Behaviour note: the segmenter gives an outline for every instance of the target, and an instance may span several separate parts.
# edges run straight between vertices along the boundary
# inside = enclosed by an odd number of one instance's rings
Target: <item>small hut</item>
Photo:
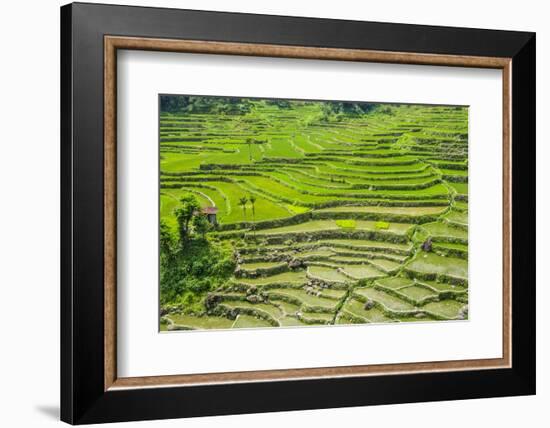
[[[202,214],[206,215],[206,216],[208,220],[213,226],[217,226],[217,213],[218,209],[215,207],[206,207],[201,210]]]

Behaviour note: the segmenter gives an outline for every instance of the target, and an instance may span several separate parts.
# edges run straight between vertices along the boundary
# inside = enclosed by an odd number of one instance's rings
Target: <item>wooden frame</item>
[[[362,375],[408,373],[433,371],[479,369],[510,367],[511,359],[510,279],[511,275],[510,265],[511,237],[509,228],[505,226],[503,232],[503,357],[499,359],[480,359],[476,360],[338,367],[208,374],[129,378],[117,378],[116,372],[116,167],[116,53],[118,49],[129,49],[191,53],[264,56],[275,57],[374,62],[472,67],[501,69],[503,74],[503,181],[508,184],[503,187],[503,225],[509,225],[511,215],[510,194],[511,189],[510,170],[510,80],[511,58],[419,54],[324,48],[184,40],[173,40],[110,36],[105,36],[104,42],[105,50],[105,168],[104,172],[105,188],[105,337],[105,389],[169,385],[182,385],[254,381],[280,379],[329,378]]]
[[[519,260],[516,247],[534,255],[533,243],[528,240],[534,233],[534,211],[528,211],[535,198],[525,190],[534,176],[534,117],[519,109],[534,110],[534,38],[533,34],[387,24],[357,23],[323,20],[185,11],[173,11],[170,17],[161,9],[75,4],[62,8],[62,133],[62,192],[72,203],[62,205],[62,270],[64,274],[62,286],[62,419],[74,423],[276,410],[497,395],[534,394],[534,334],[522,339],[521,333],[534,329],[534,261]],[[493,359],[301,369],[134,378],[116,378],[116,52],[123,49],[358,61],[494,68],[503,71],[503,270],[503,358]],[[223,409],[209,409],[197,405],[197,397],[206,392],[245,390],[245,395],[251,397],[255,389],[269,387],[288,391],[298,385],[310,391],[314,384],[329,388],[344,384],[365,386],[397,379],[423,385],[422,376],[438,379],[439,385],[419,396],[373,397],[372,391],[361,400],[298,400],[299,405],[283,399],[273,404],[241,407],[233,400]],[[348,47],[358,41],[353,38],[325,40],[323,46],[298,39],[283,44],[275,35],[277,26],[285,24],[297,29],[306,27],[305,39],[318,37],[328,29],[357,27],[357,33],[391,31],[395,38],[389,51],[386,46]],[[73,121],[86,96],[81,85],[90,80],[80,68],[86,61],[77,64],[73,53],[80,43],[92,42],[96,48],[87,65],[93,66],[94,82],[103,81],[103,99],[93,99],[93,113],[103,124],[103,133],[96,129],[92,141],[79,138],[79,132],[93,126],[91,121]],[[217,20],[218,24],[237,19],[243,20],[245,29],[268,20],[261,40],[247,40],[246,29],[240,36],[222,37],[213,29],[197,31],[212,32],[200,38],[190,33],[169,34],[160,32],[168,23],[196,22],[197,16],[205,29]],[[101,239],[94,238],[93,279],[79,277],[78,256],[90,257],[76,245],[84,235],[75,199],[84,205],[90,203],[104,221],[93,224],[94,231],[102,230]],[[452,396],[442,388],[451,379],[456,385],[456,379],[508,383],[508,387],[498,389],[487,385],[477,394],[458,389]],[[159,396],[153,400],[172,400],[171,411],[162,413],[155,409],[114,408],[112,402],[141,402],[147,394]],[[76,298],[83,293],[101,293],[101,325],[82,324],[84,313],[96,308]],[[83,164],[76,151],[94,148],[93,165],[83,173],[96,181],[90,186],[79,180]],[[418,32],[447,41],[445,46],[431,46],[429,42],[420,50],[405,40]],[[124,28],[104,28],[100,18],[108,13],[131,16]],[[77,339],[79,331],[83,340],[94,337],[92,348],[103,356],[87,362],[79,347],[86,346]],[[139,17],[155,15],[158,34],[138,27]],[[495,46],[491,49],[476,48],[475,39],[480,31]],[[80,23],[90,15],[94,34],[86,34]],[[521,151],[511,142],[520,130],[525,134]],[[182,395],[196,407],[176,406],[177,397]],[[91,404],[90,396],[101,396],[103,404]],[[512,214],[512,208],[519,198],[524,201]],[[93,366],[91,383],[85,365]],[[512,178],[512,159],[516,173]],[[518,293],[520,280],[523,294]]]

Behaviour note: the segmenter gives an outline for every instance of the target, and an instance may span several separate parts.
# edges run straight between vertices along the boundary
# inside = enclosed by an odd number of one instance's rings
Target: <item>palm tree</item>
[[[255,206],[256,198],[254,195],[250,195],[248,199],[250,201],[252,210],[253,224],[253,230],[255,236]]]
[[[248,201],[247,197],[245,196],[244,196],[239,199],[239,206],[241,206],[243,210],[244,220],[246,223],[246,205]]]
[[[251,138],[247,138],[246,143],[248,144],[249,160],[252,164],[252,162],[251,145],[253,140]]]

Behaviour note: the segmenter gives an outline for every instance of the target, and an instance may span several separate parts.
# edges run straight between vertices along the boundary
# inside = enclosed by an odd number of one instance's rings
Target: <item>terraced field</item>
[[[161,306],[161,330],[275,327],[364,323],[458,320],[468,319],[468,110],[463,107],[407,105],[361,105],[359,113],[328,102],[237,100],[240,110],[237,114],[186,107],[187,111],[160,110],[160,217],[174,236],[178,234],[177,206],[182,195],[194,194],[201,208],[216,208],[216,224],[204,236],[209,245],[231,247],[233,264],[232,274],[209,289],[197,291],[192,309],[176,297]]]

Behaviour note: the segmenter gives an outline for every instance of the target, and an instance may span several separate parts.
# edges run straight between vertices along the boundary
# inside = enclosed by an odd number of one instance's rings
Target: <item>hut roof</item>
[[[216,207],[206,207],[202,209],[202,213],[207,214],[216,214],[218,210]]]

